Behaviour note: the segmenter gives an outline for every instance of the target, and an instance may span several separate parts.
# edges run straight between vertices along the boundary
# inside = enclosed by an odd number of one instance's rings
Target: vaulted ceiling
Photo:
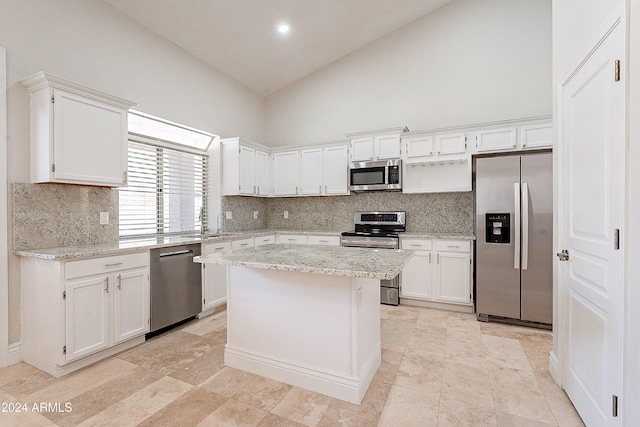
[[[316,71],[399,28],[437,9],[452,0],[188,0],[103,0],[149,29],[172,42],[262,95],[268,95]],[[287,34],[278,32],[279,26],[285,23],[291,28]]]

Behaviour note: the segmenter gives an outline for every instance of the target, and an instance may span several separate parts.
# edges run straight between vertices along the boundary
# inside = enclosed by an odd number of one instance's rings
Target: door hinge
[[[614,395],[612,395],[612,415],[613,417],[617,417],[618,415],[618,396]]]
[[[621,61],[619,60],[615,60],[615,81],[617,82],[621,80]]]
[[[63,346],[63,354],[66,355],[67,351],[67,347],[65,346]]]
[[[54,95],[51,95],[51,103],[54,103],[55,101]]]
[[[51,172],[55,172],[55,164],[52,164],[51,167]]]
[[[63,291],[63,300],[66,300],[66,291]]]
[[[620,248],[620,230],[618,229],[614,229],[614,250],[619,250]]]

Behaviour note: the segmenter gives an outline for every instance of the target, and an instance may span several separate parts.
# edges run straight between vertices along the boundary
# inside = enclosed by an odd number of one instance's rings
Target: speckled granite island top
[[[267,245],[198,257],[194,258],[194,262],[209,263],[275,270],[369,278],[385,280],[393,279],[401,270],[413,255],[413,251],[407,250],[385,250],[327,246],[276,244]]]

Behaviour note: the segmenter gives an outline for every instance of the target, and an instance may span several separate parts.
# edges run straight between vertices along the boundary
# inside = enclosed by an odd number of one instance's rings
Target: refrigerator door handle
[[[522,269],[527,271],[528,262],[528,258],[529,222],[529,217],[528,213],[529,209],[528,198],[528,184],[523,182],[522,187]]]
[[[515,212],[514,219],[515,223],[514,232],[515,237],[514,240],[514,269],[520,269],[520,238],[521,216],[521,210],[520,187],[520,183],[513,183],[514,193],[514,202]]]

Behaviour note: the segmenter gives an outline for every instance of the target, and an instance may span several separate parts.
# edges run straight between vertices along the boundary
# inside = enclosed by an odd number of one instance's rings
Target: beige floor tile
[[[1,390],[17,398],[23,398],[28,395],[32,394],[39,390],[44,388],[52,383],[56,382],[55,378],[39,370],[24,370],[27,371],[25,376],[13,380],[2,385],[0,389]]]
[[[141,422],[173,401],[188,391],[193,388],[193,386],[169,377],[164,377],[153,383],[123,400],[111,406],[80,424],[82,426],[114,426],[114,420],[118,420],[117,424],[122,426],[135,425]]]
[[[404,352],[388,349],[383,346],[381,353],[381,364],[377,371],[376,376],[379,379],[390,384],[394,382],[397,373],[401,362],[404,356]]]
[[[298,423],[294,421],[287,419],[271,413],[268,413],[257,425],[257,427],[304,427],[304,424]]]
[[[202,421],[227,401],[227,397],[212,393],[199,388],[193,388],[136,426],[139,427],[173,427],[177,426],[184,427],[195,426]]]
[[[331,403],[335,400],[327,396],[302,389],[294,386],[277,405],[272,409],[272,413],[310,427],[316,426],[321,420]]]
[[[408,351],[417,352],[426,352],[444,355],[446,348],[446,338],[447,332],[446,328],[433,326],[431,327],[419,325],[417,324],[408,343]]]
[[[57,425],[49,420],[41,414],[37,412],[31,412],[29,413],[12,413],[8,414],[4,413],[0,415],[0,426],[5,427],[15,426],[24,427],[52,427]]]
[[[271,379],[260,376],[256,376],[244,387],[237,392],[233,397],[234,399],[258,408],[268,412],[276,406],[292,388],[290,385]]]
[[[204,389],[224,396],[231,397],[244,388],[253,380],[258,377],[256,375],[240,370],[228,367],[225,367],[198,386]]]
[[[484,352],[484,345],[480,333],[455,327],[447,330],[445,349],[445,361],[455,361],[463,363],[472,363],[481,365],[485,365],[486,359]]]
[[[425,309],[420,309],[419,316],[416,325],[417,327],[428,328],[442,328],[446,329],[448,324],[449,312],[445,310]]]
[[[441,393],[444,398],[466,402],[481,407],[494,410],[494,403],[489,374],[487,368],[479,362],[469,361],[447,361],[444,368]]]
[[[136,369],[136,365],[130,363],[119,359],[114,359],[110,358],[89,368],[85,368],[67,375],[53,382],[49,385],[29,395],[24,397],[24,401],[31,402],[67,402],[75,397],[80,395],[115,378],[129,374]]]
[[[111,377],[108,382],[102,384],[70,400],[72,407],[72,412],[64,414],[52,413],[46,414],[46,417],[63,427],[69,426],[75,426],[121,401],[163,377],[161,373],[150,371],[144,368],[138,368],[124,376],[119,376]]]
[[[508,414],[497,411],[496,416],[498,427],[548,427],[556,424],[549,424],[511,414]]]
[[[562,427],[582,427],[584,424],[567,395],[554,381],[548,372],[540,372],[535,375],[539,385],[548,403],[555,418],[557,424]]]
[[[421,309],[419,307],[403,306],[393,306],[381,304],[381,312],[380,314],[382,319],[394,319],[411,322],[415,323],[419,317]]]
[[[434,396],[424,396],[417,390],[394,385],[391,390],[379,422],[378,426],[385,427],[432,426],[436,426],[438,421],[438,415],[439,397],[434,399]]]
[[[444,398],[442,398],[440,402],[439,408],[438,427],[458,427],[462,426],[485,427],[496,427],[497,423],[495,411],[474,405],[466,402]]]
[[[528,359],[523,350],[519,340],[511,338],[487,335],[483,335],[482,337],[486,359],[491,364],[500,367],[531,371],[532,369]]]
[[[512,338],[517,339],[518,337],[517,332],[513,325],[501,323],[493,322],[479,322],[480,330],[483,335],[489,335],[502,337],[507,338]]]
[[[208,333],[216,331],[225,331],[227,322],[226,311],[221,311],[208,316],[190,324],[181,329],[182,332],[190,333],[195,335],[202,336]]]
[[[208,426],[217,427],[223,426],[228,427],[248,427],[257,426],[266,416],[267,412],[235,400],[229,399],[205,419],[197,425],[200,427],[204,427]]]
[[[519,416],[549,424],[555,424],[555,420],[547,401],[540,388],[537,380],[533,372],[507,368],[503,368],[490,365],[488,369],[491,380],[491,390],[493,394],[495,407],[496,411]]]
[[[415,326],[415,322],[407,321],[394,318],[390,318],[381,323],[381,343],[383,347],[397,351],[404,352],[408,344]]]
[[[375,426],[378,422],[391,389],[392,385],[378,380],[374,380],[368,389],[360,405],[350,403],[334,399],[330,404],[324,415],[320,421],[318,427],[340,426],[347,427],[360,427]]]
[[[400,366],[395,380],[395,384],[408,388],[423,390],[424,392],[435,393],[439,395],[441,387],[445,363],[442,361],[442,356],[426,352],[422,353],[417,352],[411,353],[407,352]]]
[[[17,380],[25,378],[36,373],[41,372],[32,366],[23,362],[8,367],[0,368],[0,390],[4,384],[13,382]]]
[[[206,352],[189,363],[180,366],[169,374],[171,377],[193,385],[197,385],[211,377],[224,368],[224,350],[223,345],[210,347]]]

